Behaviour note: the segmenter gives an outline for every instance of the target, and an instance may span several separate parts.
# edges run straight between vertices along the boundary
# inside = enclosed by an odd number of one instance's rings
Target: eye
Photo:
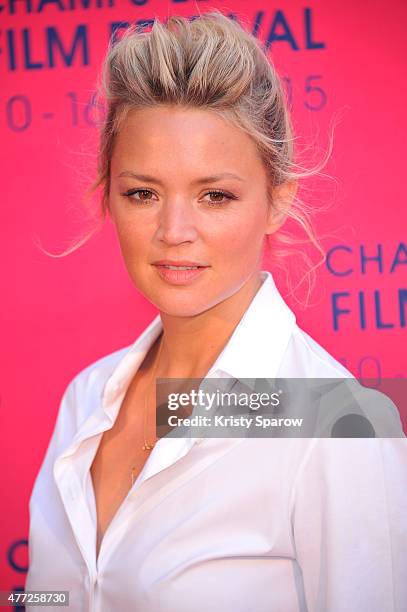
[[[121,194],[126,197],[131,198],[130,199],[142,202],[148,202],[152,200],[149,198],[135,198],[132,196],[139,193],[142,194],[150,194],[154,193],[149,190],[145,189],[133,189]]]
[[[215,191],[210,191],[205,194],[206,195],[224,196],[222,197],[227,199],[223,200],[208,201],[209,206],[214,207],[221,207],[226,205],[230,200],[235,199],[235,197],[220,190],[213,190]]]

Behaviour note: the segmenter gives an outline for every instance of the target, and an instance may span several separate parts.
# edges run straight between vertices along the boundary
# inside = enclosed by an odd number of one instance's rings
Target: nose
[[[186,198],[184,199],[176,199],[168,200],[164,203],[159,212],[159,222],[156,234],[157,239],[169,245],[177,245],[186,242],[194,242],[198,234],[196,224],[196,219],[192,203]]]

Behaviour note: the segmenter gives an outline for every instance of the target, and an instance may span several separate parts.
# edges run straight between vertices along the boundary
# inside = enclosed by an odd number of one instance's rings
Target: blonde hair
[[[332,149],[332,142],[325,160],[312,169],[306,169],[294,161],[294,135],[289,109],[282,83],[261,42],[236,22],[215,9],[191,19],[179,16],[170,16],[164,25],[156,18],[149,32],[136,25],[129,26],[118,41],[111,40],[103,64],[97,96],[107,107],[99,128],[100,134],[96,179],[87,190],[86,195],[91,196],[99,187],[103,188],[100,211],[103,224],[109,209],[110,165],[116,137],[129,110],[168,105],[203,108],[215,112],[249,135],[256,145],[270,180],[267,191],[268,205],[274,208],[274,213],[284,219],[290,218],[300,226],[307,236],[303,241],[280,229],[272,235],[273,263],[284,268],[284,260],[295,253],[299,254],[309,268],[298,285],[307,277],[308,281],[307,301],[315,281],[315,269],[325,261],[326,255],[312,226],[310,216],[313,209],[295,195],[290,207],[273,197],[273,189],[283,183],[309,177],[319,173],[327,161]],[[293,246],[299,243],[303,245],[311,242],[322,257],[314,267],[304,249],[294,250]],[[96,227],[57,257],[65,256],[84,244],[100,227]]]

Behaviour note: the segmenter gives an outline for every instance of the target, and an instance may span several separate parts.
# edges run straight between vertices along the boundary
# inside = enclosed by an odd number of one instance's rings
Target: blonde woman
[[[72,379],[63,396],[55,428],[30,498],[29,569],[25,590],[69,591],[69,609],[80,611],[125,612],[399,612],[407,606],[406,574],[406,439],[358,439],[155,438],[155,383],[157,378],[276,378],[350,378],[351,374],[296,324],[296,317],[278,292],[271,273],[261,269],[262,254],[271,235],[276,259],[282,223],[291,216],[313,237],[306,210],[296,196],[298,178],[307,175],[294,164],[292,129],[280,81],[256,38],[215,10],[194,20],[172,17],[165,25],[156,20],[149,33],[132,28],[108,52],[103,70],[107,113],[101,135],[99,178],[95,186],[103,186],[102,208],[114,224],[127,270],[136,287],[160,312],[134,343],[94,362]]]

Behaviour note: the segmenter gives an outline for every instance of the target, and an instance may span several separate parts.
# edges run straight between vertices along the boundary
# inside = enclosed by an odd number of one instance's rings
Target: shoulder
[[[280,375],[290,377],[331,378],[341,377],[346,378],[353,377],[353,374],[346,368],[332,355],[321,345],[306,332],[295,323],[286,349],[280,371]]]
[[[105,355],[92,362],[84,368],[79,371],[71,380],[67,386],[64,393],[64,397],[70,405],[71,410],[75,413],[75,418],[77,425],[89,416],[90,412],[95,409],[100,402],[103,392],[106,383],[118,365],[125,356],[132,348],[134,342]]]
[[[102,400],[105,386],[108,381],[116,371],[122,368],[126,369],[127,357],[131,360],[131,356],[135,351],[143,353],[149,346],[156,333],[160,318],[158,314],[137,337],[132,343],[107,354],[94,361],[77,373],[70,382],[65,392],[71,399],[74,411],[77,415],[77,421],[86,419],[92,411],[99,408]]]
[[[309,410],[313,409],[317,430],[320,437],[369,437],[373,435],[383,437],[405,437],[398,409],[390,397],[381,390],[362,385],[360,381],[332,355],[301,328],[295,324],[278,375],[288,379],[307,379],[307,383],[298,381],[298,388],[304,391],[313,388],[318,391],[313,403],[308,405]],[[321,379],[332,379],[330,383],[322,384]],[[333,379],[337,379],[338,383],[334,383]]]
[[[62,395],[52,433],[39,471],[32,490],[30,501],[31,506],[37,488],[47,480],[55,458],[69,446],[79,428],[92,412],[100,407],[104,386],[117,365],[133,345],[130,345],[114,351],[96,360],[78,372],[69,382]]]
[[[70,382],[77,387],[87,387],[96,385],[105,382],[113,372],[120,361],[133,347],[133,343],[103,356],[94,361],[77,373]]]

